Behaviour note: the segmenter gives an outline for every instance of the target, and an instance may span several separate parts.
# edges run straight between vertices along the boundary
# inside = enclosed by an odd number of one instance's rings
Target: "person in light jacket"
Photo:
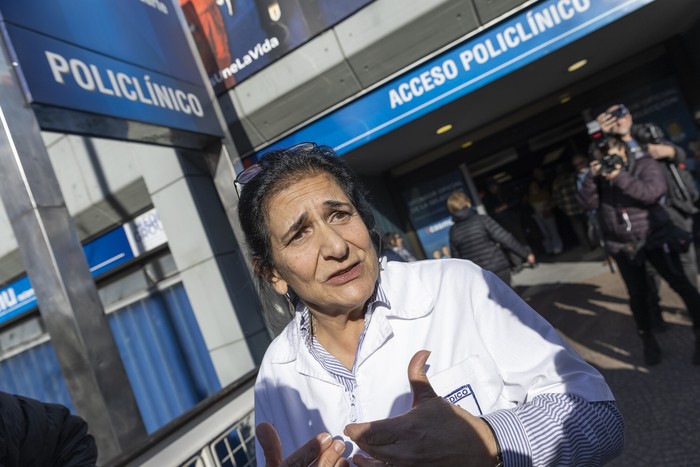
[[[462,259],[445,259],[410,262],[380,261],[377,252],[379,240],[372,211],[360,182],[331,148],[308,143],[269,152],[235,179],[242,188],[238,214],[260,285],[288,298],[295,311],[293,319],[266,350],[255,385],[256,454],[258,465],[349,465],[439,465],[600,465],[620,454],[623,443],[623,423],[612,394],[603,377],[560,338],[556,331],[496,275]]]

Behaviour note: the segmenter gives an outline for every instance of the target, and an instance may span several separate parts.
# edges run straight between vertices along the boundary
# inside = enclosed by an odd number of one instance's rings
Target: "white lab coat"
[[[300,337],[299,315],[270,345],[262,362],[255,388],[255,424],[266,421],[274,425],[280,436],[285,457],[319,433],[326,431],[336,438],[343,437],[343,429],[348,423],[376,420],[403,414],[411,408],[412,396],[407,377],[407,363],[419,349],[431,350],[426,374],[437,394],[479,416],[501,409],[513,408],[542,393],[573,393],[589,401],[613,401],[614,397],[602,376],[563,341],[549,323],[536,313],[509,287],[492,274],[465,260],[443,259],[408,263],[385,262],[379,278],[391,307],[380,305],[375,309],[356,363],[357,388],[354,395],[346,393],[343,388],[311,355]],[[344,456],[350,456],[360,450],[346,438],[353,451],[346,450]],[[257,444],[258,465],[265,465],[262,450]]]

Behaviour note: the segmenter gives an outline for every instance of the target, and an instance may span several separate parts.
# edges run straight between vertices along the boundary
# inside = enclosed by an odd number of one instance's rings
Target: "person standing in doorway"
[[[543,187],[540,181],[533,179],[530,183],[528,187],[527,201],[533,211],[532,216],[541,232],[542,236],[542,245],[546,254],[555,255],[562,253],[563,245],[552,209],[553,207],[550,193]]]
[[[578,242],[582,246],[591,250],[592,246],[587,233],[588,227],[587,216],[578,198],[577,174],[568,169],[563,162],[556,167],[557,174],[552,183],[552,202],[558,209],[566,215]],[[574,162],[572,159],[572,166]]]
[[[522,243],[526,243],[526,236],[522,224],[520,204],[520,200],[518,196],[501,187],[497,181],[492,179],[488,181],[486,193],[482,197],[483,204],[489,215],[505,229],[513,235]]]
[[[416,261],[417,258],[404,246],[404,240],[402,236],[397,232],[387,232],[383,237],[383,240],[386,245],[387,250],[392,250],[390,251],[393,253],[392,258],[395,254],[401,260],[405,262],[409,262]]]
[[[467,259],[494,273],[504,282],[510,286],[511,278],[510,264],[507,259],[504,250],[514,253],[531,265],[535,264],[535,256],[526,246],[517,241],[515,237],[487,215],[480,215],[472,207],[472,201],[464,192],[458,191],[451,194],[447,201],[447,207],[453,217],[454,223],[449,233],[451,256],[455,258]]]

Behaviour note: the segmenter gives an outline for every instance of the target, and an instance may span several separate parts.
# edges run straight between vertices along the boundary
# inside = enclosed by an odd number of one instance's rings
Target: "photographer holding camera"
[[[678,253],[669,247],[674,227],[666,210],[660,203],[667,190],[666,180],[661,167],[648,153],[642,152],[634,157],[622,137],[612,134],[603,139],[597,146],[596,157],[590,164],[590,170],[584,179],[578,196],[585,209],[596,209],[608,251],[615,259],[629,295],[630,306],[643,346],[644,361],[648,365],[655,365],[661,361],[661,351],[652,331],[646,269],[646,263],[650,262],[676,293],[680,295],[692,318],[696,340],[692,361],[694,365],[700,365],[700,294],[683,272]]]
[[[693,216],[697,211],[695,203],[700,196],[695,186],[692,176],[684,167],[687,157],[684,150],[664,138],[663,131],[657,126],[653,124],[634,124],[632,116],[628,108],[622,104],[616,104],[609,107],[606,112],[601,113],[596,119],[604,134],[611,135],[618,135],[627,146],[631,154],[637,157],[642,154],[646,153],[659,162],[663,170],[667,184],[667,193],[664,200],[664,205],[670,215],[672,222],[686,233],[684,240],[687,249],[679,252],[684,273],[692,284],[697,288],[697,279],[698,269],[695,248],[692,240],[693,224]],[[654,285],[658,288],[658,277]],[[657,294],[655,303],[659,303]]]

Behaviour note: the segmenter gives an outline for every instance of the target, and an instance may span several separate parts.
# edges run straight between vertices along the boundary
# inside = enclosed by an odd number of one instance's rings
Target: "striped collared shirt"
[[[329,374],[345,387],[346,392],[353,392],[357,384],[355,376],[356,366],[357,359],[353,364],[353,368],[349,370],[324,348],[318,341],[311,331],[311,315],[308,307],[303,307],[301,318],[300,329],[302,338],[311,354]],[[355,355],[359,355],[364,338],[376,306],[380,304],[390,306],[386,295],[378,282],[375,292],[369,300],[367,304],[364,319],[364,327],[359,339]]]

